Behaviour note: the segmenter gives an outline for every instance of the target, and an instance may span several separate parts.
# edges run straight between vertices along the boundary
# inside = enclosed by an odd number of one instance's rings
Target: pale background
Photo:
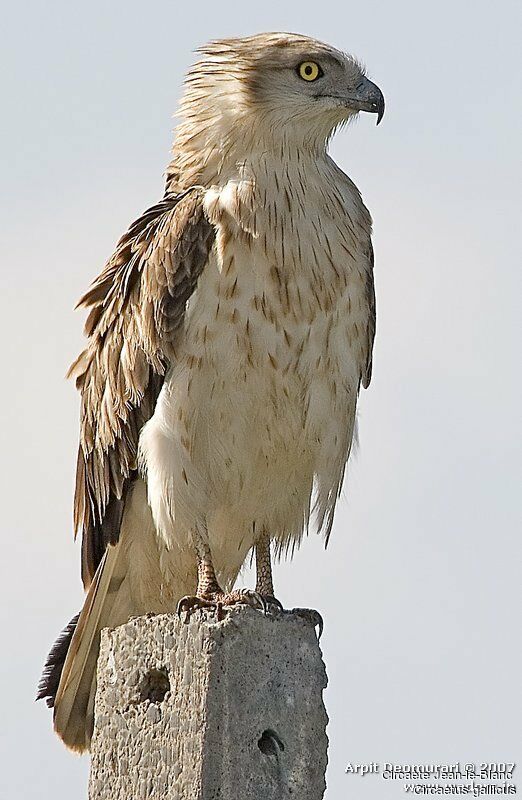
[[[82,345],[82,313],[72,313],[73,304],[99,270],[129,221],[161,197],[175,108],[194,47],[210,38],[279,29],[308,33],[360,56],[387,98],[387,113],[379,129],[368,114],[335,138],[333,155],[359,186],[374,217],[378,322],[373,383],[360,402],[361,449],[350,468],[329,549],[310,536],[293,563],[276,570],[276,591],[285,604],[317,606],[326,618],[322,644],[331,682],[325,697],[331,718],[327,800],[401,797],[402,789],[376,778],[355,778],[343,774],[347,761],[411,762],[516,760],[520,720],[520,548],[517,526],[517,471],[520,463],[518,318],[520,313],[520,171],[516,172],[521,140],[517,2],[395,0],[391,2],[193,2],[75,2],[12,2],[3,13],[2,127],[4,166],[2,185],[2,467],[1,740],[0,800],[84,797],[89,760],[68,754],[52,733],[50,712],[32,701],[41,666],[52,640],[81,604],[79,549],[71,539],[71,505],[77,433],[78,398],[63,373]]]

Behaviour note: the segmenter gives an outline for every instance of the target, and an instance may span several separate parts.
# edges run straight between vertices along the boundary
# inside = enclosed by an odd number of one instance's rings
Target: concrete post
[[[119,628],[102,632],[89,793],[90,800],[257,800],[320,800],[324,795],[327,758],[326,713],[321,696],[328,680],[313,624],[294,612],[268,614],[242,607],[230,610],[221,622],[210,612],[196,611],[186,624],[174,615],[136,617]]]

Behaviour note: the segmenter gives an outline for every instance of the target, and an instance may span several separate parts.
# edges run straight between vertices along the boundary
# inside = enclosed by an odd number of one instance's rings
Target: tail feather
[[[67,746],[74,750],[81,752],[89,747],[94,721],[94,697],[96,684],[95,677],[101,629],[108,626],[114,627],[128,620],[133,611],[128,583],[125,579],[126,560],[120,557],[124,549],[118,544],[107,548],[90,588],[71,639],[54,702],[54,728]]]
[[[38,685],[36,700],[40,700],[45,699],[48,707],[53,709],[55,702],[58,688],[63,668],[73,635],[77,625],[80,613],[77,613],[60,634],[57,640],[53,645],[45,663],[42,675]]]
[[[94,724],[94,703],[96,687],[96,672],[101,630],[106,627],[113,628],[127,622],[130,617],[148,613],[164,613],[175,608],[178,598],[195,590],[196,572],[195,560],[189,560],[182,570],[164,573],[161,561],[166,552],[159,548],[151,512],[147,502],[145,484],[141,481],[136,481],[132,492],[128,494],[119,542],[107,547],[88,591],[82,611],[69,624],[60,636],[49,654],[38,689],[38,699],[47,698],[48,705],[54,708],[54,728],[68,748],[81,752],[89,748]]]

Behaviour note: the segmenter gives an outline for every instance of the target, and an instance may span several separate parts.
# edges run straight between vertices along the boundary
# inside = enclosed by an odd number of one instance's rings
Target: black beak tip
[[[378,103],[377,108],[377,120],[376,125],[379,125],[384,115],[385,107],[385,103],[384,98],[381,94],[381,97]]]

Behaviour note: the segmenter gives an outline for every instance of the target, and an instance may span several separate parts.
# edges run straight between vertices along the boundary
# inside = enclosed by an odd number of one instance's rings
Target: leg
[[[242,604],[266,610],[266,603],[258,592],[253,592],[247,589],[237,590],[226,593],[222,590],[217,580],[212,560],[211,552],[209,546],[199,534],[195,533],[194,538],[198,564],[198,583],[195,595],[183,597],[179,602],[177,610],[179,615],[183,611],[189,613],[198,608],[208,608],[217,610],[218,618],[222,618],[222,607],[238,604]]]
[[[269,604],[274,605],[282,609],[282,605],[274,596],[272,573],[269,535],[265,531],[255,544],[256,568],[256,592],[260,594]]]
[[[258,539],[255,546],[256,564],[256,591],[265,601],[268,606],[274,606],[283,612],[283,605],[274,597],[269,536],[266,532]],[[293,609],[291,613],[295,613],[314,625],[319,627],[319,638],[321,637],[323,626],[323,621],[321,616],[317,611],[310,609]]]
[[[198,583],[196,593],[197,596],[203,598],[209,598],[219,593],[223,594],[216,577],[209,546],[205,542],[199,535],[195,538],[198,566]]]

